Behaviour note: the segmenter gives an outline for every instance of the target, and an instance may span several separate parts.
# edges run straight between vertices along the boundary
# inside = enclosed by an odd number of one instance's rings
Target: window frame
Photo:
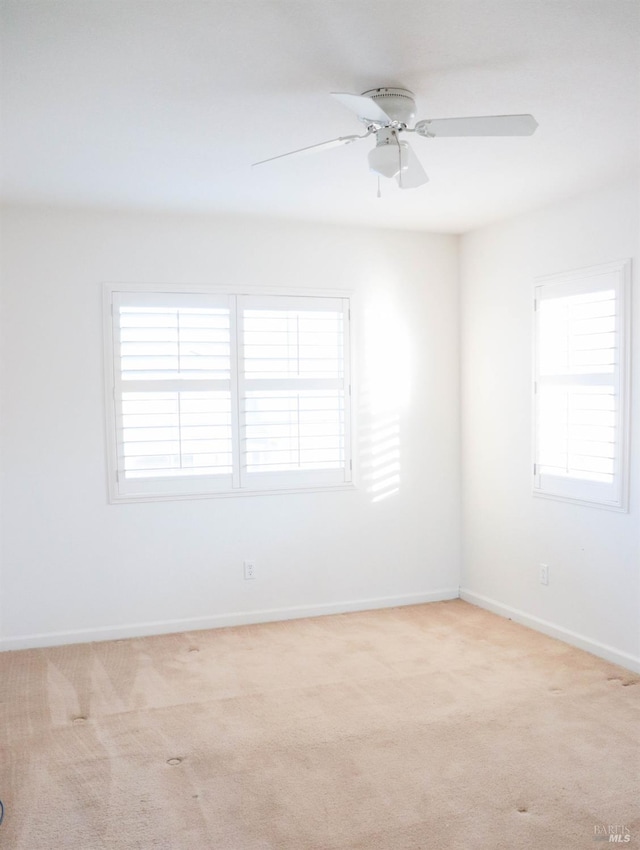
[[[631,260],[626,259],[536,278],[534,282],[532,400],[532,491],[534,496],[620,512],[628,512],[629,462],[630,360],[630,331],[631,313],[630,306]],[[540,375],[539,304],[545,297],[542,291],[559,292],[562,287],[568,294],[581,294],[608,289],[616,289],[616,335],[619,354],[611,383],[619,399],[616,418],[616,463],[613,482],[609,485],[573,477],[554,476],[548,473],[541,474],[538,467],[538,450],[540,385],[545,379]],[[611,278],[608,282],[597,285],[597,278]]]
[[[353,383],[354,353],[352,319],[353,292],[344,290],[289,289],[285,288],[154,284],[103,283],[103,321],[107,467],[109,503],[123,503],[300,493],[340,491],[355,488],[353,448],[355,393]],[[233,469],[230,476],[196,475],[137,478],[131,486],[119,472],[118,452],[120,443],[118,435],[119,375],[118,323],[114,303],[115,295],[158,297],[159,304],[166,295],[172,300],[189,295],[227,299],[230,305],[231,343],[231,404]],[[304,299],[341,300],[344,318],[343,352],[344,360],[343,392],[344,396],[344,467],[332,470],[296,470],[270,473],[249,473],[240,469],[240,441],[242,436],[239,393],[243,378],[238,369],[242,357],[239,327],[242,298],[272,300],[286,297],[304,306]]]

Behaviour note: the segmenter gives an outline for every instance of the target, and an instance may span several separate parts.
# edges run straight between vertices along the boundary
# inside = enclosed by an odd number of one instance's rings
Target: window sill
[[[112,494],[109,500],[110,504],[123,504],[176,501],[247,497],[264,496],[275,496],[318,493],[324,493],[355,490],[356,486],[352,481],[347,483],[328,486],[279,489],[239,489],[231,491],[224,491],[204,493],[166,494],[116,495]]]
[[[546,492],[545,493],[533,487],[532,496],[540,498],[555,501],[563,502],[590,508],[602,509],[618,513],[628,513],[629,511],[627,504],[616,504],[594,501],[590,501],[570,496]]]

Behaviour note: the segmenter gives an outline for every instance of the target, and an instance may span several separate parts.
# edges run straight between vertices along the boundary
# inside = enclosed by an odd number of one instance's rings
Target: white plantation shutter
[[[232,486],[231,324],[229,299],[225,296],[137,293],[113,293],[115,375],[115,400],[118,490],[121,495],[203,492]]]
[[[124,290],[106,287],[110,322],[107,334],[109,433],[113,471],[111,491],[113,501],[152,498],[175,498],[223,493],[343,486],[351,480],[350,444],[349,307],[347,298],[311,296],[252,296],[209,292]]]
[[[344,299],[307,296],[297,298],[284,296],[272,297],[243,296],[238,302],[239,353],[240,449],[241,478],[244,485],[253,488],[269,488],[307,482],[338,484],[350,480],[350,470],[347,466],[347,395],[349,391],[349,379],[345,353],[347,349],[348,303]]]
[[[536,408],[534,490],[540,494],[567,498],[617,508],[624,507],[625,480],[626,364],[627,358],[626,309],[628,264],[621,263],[549,278],[536,287],[536,361],[535,394]]]

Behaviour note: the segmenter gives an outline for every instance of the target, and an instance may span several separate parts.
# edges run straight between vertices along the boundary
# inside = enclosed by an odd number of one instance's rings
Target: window
[[[621,509],[626,508],[626,445],[628,350],[628,285],[630,265],[628,261],[568,273],[539,280],[535,292],[535,424],[534,493]]]
[[[122,288],[106,287],[110,320],[107,336],[108,395],[112,501],[184,497],[345,486],[351,479],[350,442],[349,299],[345,297],[273,295]]]

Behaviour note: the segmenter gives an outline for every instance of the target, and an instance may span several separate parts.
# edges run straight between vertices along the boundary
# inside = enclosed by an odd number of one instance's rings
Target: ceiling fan
[[[429,179],[418,158],[407,141],[401,139],[402,134],[413,133],[425,138],[485,136],[527,136],[534,133],[538,125],[533,115],[525,114],[418,120],[411,129],[408,125],[414,120],[416,107],[413,92],[402,88],[380,87],[366,91],[360,95],[346,93],[330,93],[342,104],[356,114],[367,129],[365,134],[343,136],[266,159],[252,164],[256,166],[290,156],[305,154],[352,143],[375,135],[375,146],[368,154],[369,169],[379,176],[395,178],[401,189],[414,188],[424,184]]]

